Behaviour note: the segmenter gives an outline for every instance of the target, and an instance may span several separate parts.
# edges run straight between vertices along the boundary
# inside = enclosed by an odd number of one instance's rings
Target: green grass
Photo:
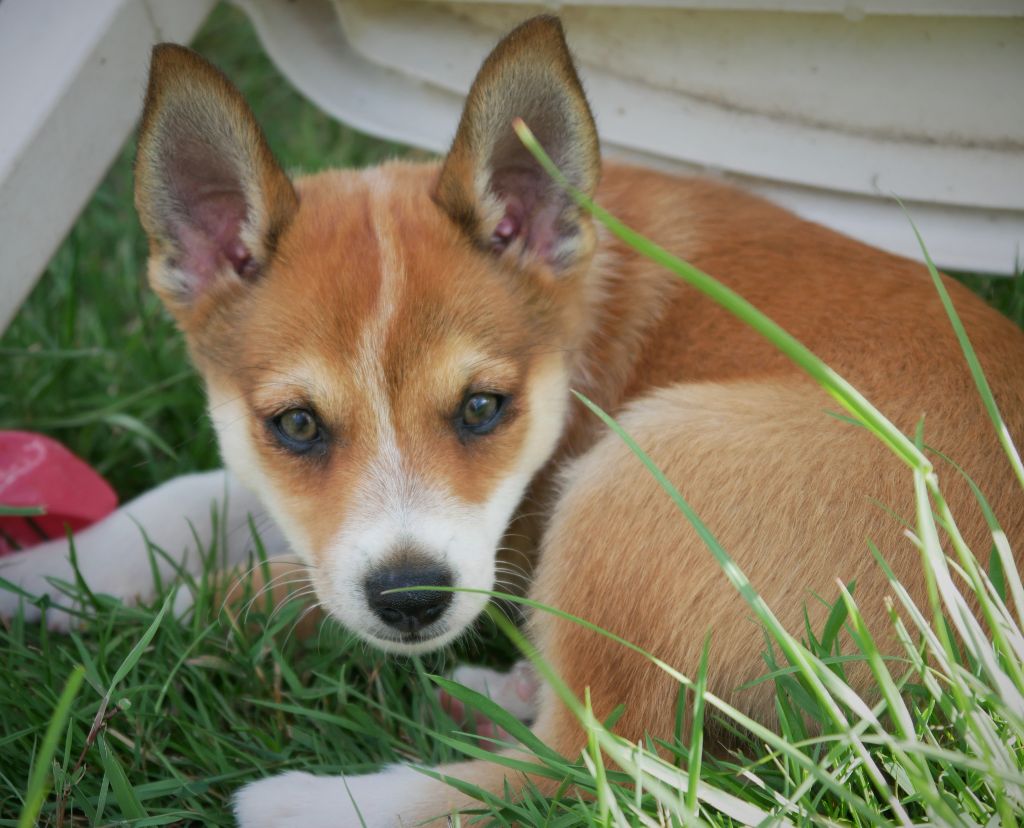
[[[301,768],[329,773],[370,771],[381,763],[412,759],[434,762],[450,759],[454,753],[426,733],[423,726],[454,729],[429,693],[423,692],[424,669],[443,669],[440,658],[426,666],[386,659],[331,627],[312,641],[299,641],[289,633],[301,608],[297,603],[278,613],[256,605],[243,627],[232,627],[209,601],[187,624],[161,612],[162,601],[134,610],[110,603],[80,632],[68,636],[50,635],[17,622],[0,632],[4,680],[0,693],[0,823],[11,826],[20,811],[30,768],[65,681],[79,663],[85,666],[86,681],[73,706],[68,727],[62,729],[52,769],[53,790],[44,807],[42,824],[58,824],[62,811],[70,825],[103,825],[134,815],[148,824],[230,825],[228,797],[241,782],[277,770]],[[151,628],[156,633],[131,664],[132,651]],[[113,787],[121,772],[131,796],[126,798]],[[96,721],[107,748],[102,751],[90,733]]]
[[[41,825],[171,824],[230,825],[229,796],[242,782],[284,769],[356,774],[401,759],[433,764],[465,756],[451,736],[454,725],[437,705],[428,675],[448,668],[464,651],[420,662],[384,657],[328,624],[310,641],[289,634],[302,608],[292,603],[277,611],[258,600],[243,624],[232,624],[221,612],[201,580],[196,612],[185,622],[164,611],[166,595],[134,609],[100,599],[93,619],[67,637],[15,620],[0,629],[0,826],[30,824],[38,803]],[[904,812],[916,819],[955,810],[980,823],[994,815],[1008,825],[1014,811],[1004,792],[1024,770],[1020,722],[995,693],[983,693],[985,672],[965,657],[944,652],[941,635],[927,657],[945,666],[945,677],[914,665],[919,630],[909,630],[908,673],[879,683],[911,687],[899,745],[887,732],[861,720],[852,735],[837,722],[855,712],[849,704],[829,705],[837,687],[819,666],[834,653],[837,629],[845,623],[859,633],[865,652],[872,653],[852,604],[840,599],[826,628],[787,644],[806,672],[782,663],[776,677],[785,739],[762,733],[764,744],[750,746],[743,777],[735,763],[706,756],[693,779],[678,768],[696,769],[697,745],[680,741],[662,746],[662,756],[633,756],[599,723],[587,720],[586,700],[570,700],[591,731],[592,747],[585,758],[561,759],[537,746],[538,760],[551,772],[593,791],[593,801],[566,797],[553,804],[536,795],[506,809],[528,825],[639,824],[629,781],[642,780],[641,812],[664,815],[666,825],[689,823],[697,802],[717,802],[720,808],[701,807],[700,820],[728,826],[740,807],[769,810],[791,801],[795,822],[801,810],[853,824],[887,824]],[[0,345],[0,426],[49,432],[100,469],[125,499],[175,475],[218,465],[216,444],[203,407],[202,389],[167,316],[143,283],[144,242],[131,205],[131,144],[125,149]],[[242,14],[220,7],[195,43],[242,86],[280,159],[290,168],[365,165],[404,151],[338,125],[298,97],[260,52]],[[1010,281],[965,277],[969,285],[1024,325],[1024,276]],[[706,715],[729,718],[730,712],[702,691],[700,675],[680,678],[683,707],[706,706]],[[1007,750],[1010,772],[966,746],[971,727],[994,736]],[[509,647],[486,622],[471,656],[508,659]],[[799,709],[820,716],[821,740],[809,740]],[[600,747],[631,773],[605,768]],[[957,697],[958,681],[978,697],[968,705]],[[1012,645],[1003,645],[996,658],[1012,666]]]

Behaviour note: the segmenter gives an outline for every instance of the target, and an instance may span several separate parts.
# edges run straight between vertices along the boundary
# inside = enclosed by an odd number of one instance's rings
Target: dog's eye
[[[273,418],[272,427],[281,442],[288,448],[294,451],[301,452],[308,450],[321,439],[321,430],[316,418],[310,410],[294,407]]]
[[[471,434],[480,435],[490,432],[497,424],[500,418],[505,398],[499,395],[490,393],[475,393],[468,397],[463,404],[460,415],[461,419],[459,425],[462,430]]]

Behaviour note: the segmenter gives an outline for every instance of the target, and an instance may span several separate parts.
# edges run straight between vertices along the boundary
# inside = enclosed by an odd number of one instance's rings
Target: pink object
[[[50,538],[64,537],[67,528],[78,531],[110,514],[117,506],[117,495],[101,476],[57,441],[39,434],[16,431],[0,431],[0,506],[21,508],[42,507],[45,514],[29,517],[0,515],[0,555],[30,547]]]
[[[502,748],[492,740],[511,741],[511,736],[502,728],[497,725],[478,711],[468,711],[463,703],[446,692],[438,690],[438,698],[442,709],[458,724],[465,726],[472,726],[477,736],[476,745],[484,750],[495,751]]]

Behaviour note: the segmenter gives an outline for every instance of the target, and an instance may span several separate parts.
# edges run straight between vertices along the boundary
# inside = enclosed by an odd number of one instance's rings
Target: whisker
[[[302,584],[298,589],[289,589],[286,594],[286,598],[300,589],[305,590],[314,588],[312,583],[309,579],[300,577],[285,580],[280,576],[279,576],[263,585],[247,604],[245,615],[247,616],[249,611],[256,600],[268,594],[273,594],[274,589],[278,586],[290,587],[294,584]]]
[[[527,574],[532,571],[532,567],[529,568],[507,559],[500,559],[496,561],[496,566],[513,567],[525,574]]]
[[[255,602],[273,590],[276,586],[298,584],[304,581],[311,587],[313,582],[308,573],[304,572],[287,571],[279,574],[265,582],[252,596],[242,608],[241,613],[245,622]]]
[[[319,602],[314,602],[302,611],[293,623],[286,634],[282,642],[282,646],[286,645],[290,637],[301,623],[314,611],[322,609],[322,604]],[[323,625],[321,625],[318,634],[318,647],[319,645],[319,636],[322,632]]]
[[[281,601],[276,604],[266,622],[269,626],[288,604],[296,600],[300,600],[310,595],[315,594],[315,589],[308,587],[303,589],[288,593]]]

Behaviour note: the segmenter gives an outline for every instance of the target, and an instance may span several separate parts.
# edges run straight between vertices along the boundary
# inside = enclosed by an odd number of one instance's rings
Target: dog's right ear
[[[252,113],[237,89],[213,66],[191,50],[169,43],[154,47],[135,167],[135,204],[150,245],[149,282],[181,323],[187,321],[201,299],[230,291],[258,278],[273,254],[278,237],[296,211],[298,199],[290,181],[275,159]]]

